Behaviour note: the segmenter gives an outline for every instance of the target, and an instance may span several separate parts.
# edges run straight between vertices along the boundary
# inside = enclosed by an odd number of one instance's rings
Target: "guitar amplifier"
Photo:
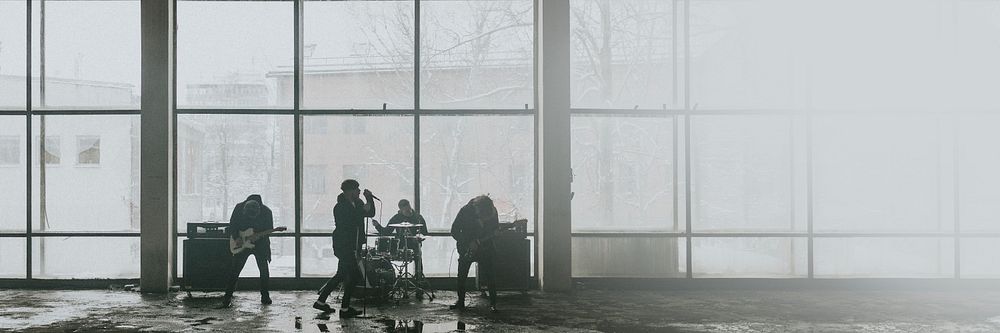
[[[523,238],[527,238],[527,219],[520,219],[509,223],[505,222],[499,223],[499,230],[504,234],[517,234]]]
[[[530,265],[531,250],[529,241],[524,234],[516,232],[503,232],[494,239],[496,250],[494,260],[496,279],[496,289],[502,291],[520,291],[525,292],[529,289]],[[487,289],[486,282],[477,263],[476,274],[477,288],[481,290]]]
[[[187,223],[186,227],[187,231],[187,238],[227,238],[226,231],[230,224],[228,223],[205,222],[207,223]]]
[[[183,281],[182,286],[188,291],[196,290],[201,291],[220,291],[226,289],[231,267],[232,256],[229,250],[229,238],[224,236],[220,238],[192,238],[183,240]]]

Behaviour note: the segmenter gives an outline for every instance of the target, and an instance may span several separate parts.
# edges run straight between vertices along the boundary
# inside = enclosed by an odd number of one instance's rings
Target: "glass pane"
[[[792,216],[792,177],[791,120],[784,116],[730,116],[692,116],[691,121],[692,209],[693,229],[697,231],[788,231],[805,229],[805,222],[795,223]]]
[[[413,109],[414,97],[413,69],[414,57],[413,1],[305,1],[304,20],[304,55],[303,108],[380,109],[384,104],[391,109]],[[291,67],[275,72],[281,88],[279,100],[290,99],[292,80]]]
[[[487,108],[499,109],[503,108],[524,109],[525,105],[532,106],[534,98],[533,75],[533,0],[463,0],[459,1],[421,1],[421,108],[432,109]]]
[[[995,278],[1000,277],[1000,258],[996,255],[1000,250],[1000,240],[993,238],[964,238],[960,240],[961,266],[961,278]]]
[[[947,188],[942,180],[942,165],[949,162],[941,159],[942,138],[938,118],[927,116],[816,116],[813,123],[814,219],[816,231],[903,231],[912,232],[935,231],[953,231],[953,223],[947,214],[941,214],[941,201],[949,197],[941,195]]]
[[[682,238],[638,237],[572,237],[572,276],[577,277],[634,277],[649,278],[682,277],[686,276],[686,239]]]
[[[176,254],[174,266],[177,271],[177,275],[175,278],[179,277],[183,277],[184,267],[184,247],[183,243],[186,237],[177,237],[177,243],[175,244]],[[178,230],[178,232],[185,232],[186,230]]]
[[[575,116],[571,118],[573,182],[573,230],[613,230],[618,231],[641,230],[684,230],[683,224],[674,219],[673,118],[601,117]]]
[[[98,279],[121,278],[138,278],[140,269],[140,241],[138,237],[35,237],[32,244],[32,273],[34,278],[65,279]]]
[[[336,273],[337,267],[339,261],[333,252],[331,237],[307,237],[302,239],[302,247],[301,251],[302,259],[302,276],[307,277],[330,277]]]
[[[27,49],[26,36],[26,20],[27,10],[25,1],[0,1],[0,110],[12,109],[17,110],[24,110],[26,106],[26,53]]]
[[[1000,141],[1000,133],[996,130],[1000,125],[1000,116],[992,115],[971,115],[959,117],[957,135],[959,141],[957,145],[958,165],[958,199],[957,206],[961,231],[965,232],[1000,231],[1000,198],[1000,172],[1000,152],[996,148],[996,142]]]
[[[294,224],[294,132],[292,116],[255,115],[178,115],[177,142],[177,189],[178,230],[186,230],[185,224],[191,222],[228,222],[235,205],[246,200],[250,194],[261,194],[264,205],[271,209],[275,226],[285,226],[292,228]]]
[[[50,1],[33,0],[33,42],[32,62],[33,88],[33,105],[38,108],[121,108],[138,109],[140,100],[141,53],[140,42],[140,2],[135,0],[117,1],[90,0]]]
[[[951,107],[974,108],[994,108],[1000,105],[1000,99],[991,87],[1000,86],[1000,62],[995,61],[1000,55],[1000,24],[1000,2],[992,1],[953,1],[953,10],[948,17],[954,21],[955,37],[949,48],[956,58],[946,67],[958,77],[947,82],[953,88],[949,92]]]
[[[571,5],[571,19],[572,75],[571,82],[573,107],[590,108],[657,109],[682,105],[680,91],[676,89],[681,78],[677,76],[679,66],[684,66],[676,52],[681,42],[674,33],[676,1],[642,0],[609,1],[601,0],[572,0]]]
[[[33,229],[40,232],[49,231],[82,231],[86,232],[103,231],[139,231],[140,163],[140,117],[136,115],[47,115],[32,117],[33,134],[32,179],[32,209]],[[97,137],[102,141],[99,164],[80,163],[79,157],[76,153],[76,137]],[[45,148],[43,152],[39,142],[39,137],[45,137]],[[44,153],[46,164],[37,163]]]
[[[803,238],[692,238],[692,256],[694,276],[710,278],[717,277],[744,277],[763,278],[786,277],[805,277],[808,273],[807,261],[808,251],[807,240]]]
[[[954,49],[951,29],[946,28],[954,18],[940,1],[877,0],[809,1],[765,0],[751,1],[728,0],[692,0],[690,4],[691,104],[705,108],[780,108],[865,109],[894,108],[900,109],[952,107],[954,98],[967,84],[952,69]],[[994,35],[976,40],[981,45],[996,43]],[[984,59],[995,59],[995,52],[980,54]],[[886,17],[892,17],[894,24],[885,24]],[[994,44],[986,49],[997,49]]]
[[[362,187],[369,189],[382,200],[384,215],[375,217],[386,222],[396,213],[398,199],[414,200],[414,146],[414,125],[412,116],[304,116],[303,121],[303,172],[302,177],[303,229],[312,232],[333,230],[334,222],[332,211],[340,192],[340,185],[343,180],[351,178],[359,181]]]
[[[269,271],[270,277],[295,277],[295,242],[293,237],[271,237],[272,260],[269,266]],[[245,265],[240,276],[243,277],[259,277],[260,275],[253,256],[251,256]]]
[[[0,184],[4,184],[4,190],[0,192],[0,232],[11,232],[24,231],[27,217],[27,193],[26,188],[27,174],[26,152],[27,146],[25,132],[25,116],[0,116]]]
[[[489,194],[497,208],[501,222],[509,222],[521,218],[534,219],[534,139],[533,116],[437,116],[433,117],[421,117],[421,211],[427,222],[431,231],[447,231],[461,207],[468,203],[470,199],[478,195]]]
[[[438,236],[436,237],[431,237],[424,241],[422,246],[424,270],[426,276],[431,277],[456,277],[458,268],[457,258],[458,257],[455,240],[449,236]],[[470,276],[475,276],[475,267],[470,272]]]
[[[0,237],[0,278],[24,278],[26,275],[26,241],[24,238],[4,237]]]
[[[291,70],[294,58],[293,1],[185,1],[177,1],[177,102],[179,108],[263,108],[267,107],[290,108],[293,104]]]
[[[891,277],[895,278],[932,277],[952,277],[954,272],[954,242],[952,238],[816,238],[814,242],[814,277]]]

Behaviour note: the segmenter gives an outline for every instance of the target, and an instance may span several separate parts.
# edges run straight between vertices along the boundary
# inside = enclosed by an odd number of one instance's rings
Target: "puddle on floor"
[[[475,325],[470,325],[460,321],[451,321],[435,323],[427,323],[416,320],[398,320],[384,319],[375,321],[383,325],[384,333],[439,333],[462,332],[468,332],[475,329]]]

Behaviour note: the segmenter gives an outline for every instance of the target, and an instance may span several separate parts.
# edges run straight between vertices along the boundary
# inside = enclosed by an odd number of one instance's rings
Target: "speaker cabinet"
[[[505,233],[496,237],[494,240],[496,248],[495,262],[497,290],[506,291],[520,291],[525,292],[529,289],[530,266],[530,241],[521,234],[515,233]],[[477,287],[481,290],[487,289],[486,283],[477,263],[476,279]]]
[[[183,240],[183,268],[183,286],[188,290],[213,291],[226,289],[227,280],[230,274],[232,256],[228,248],[229,242],[227,238],[196,238]]]

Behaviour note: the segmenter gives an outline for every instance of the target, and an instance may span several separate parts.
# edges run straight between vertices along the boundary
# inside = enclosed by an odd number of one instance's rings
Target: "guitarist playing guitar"
[[[268,264],[271,260],[270,242],[267,236],[270,232],[286,230],[282,227],[277,229],[273,228],[273,218],[272,211],[262,203],[261,195],[254,194],[235,206],[230,219],[230,225],[227,231],[230,237],[231,250],[233,254],[228,284],[221,307],[229,307],[240,274],[250,255],[254,255],[260,275],[260,285],[261,303],[267,305],[272,303],[268,289],[269,273]],[[257,232],[256,238],[252,235]]]
[[[456,240],[459,255],[457,292],[459,300],[448,308],[461,310],[465,309],[465,285],[472,263],[477,261],[482,277],[488,282],[490,307],[491,311],[496,312],[496,295],[494,258],[495,250],[493,239],[499,228],[498,214],[492,200],[486,194],[474,198],[467,204],[461,208],[454,221],[451,230],[452,237]]]

